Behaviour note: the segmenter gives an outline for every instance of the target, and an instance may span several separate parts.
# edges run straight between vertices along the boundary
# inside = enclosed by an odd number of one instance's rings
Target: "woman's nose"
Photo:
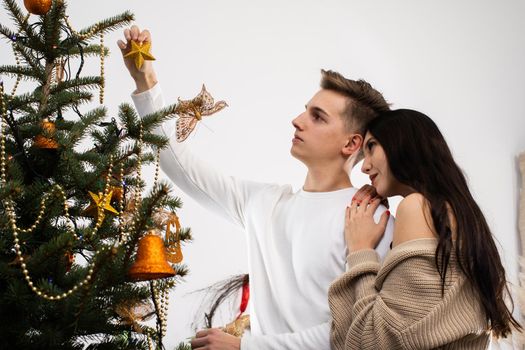
[[[369,160],[368,157],[365,157],[363,161],[362,167],[361,171],[366,174],[370,171],[371,165]]]

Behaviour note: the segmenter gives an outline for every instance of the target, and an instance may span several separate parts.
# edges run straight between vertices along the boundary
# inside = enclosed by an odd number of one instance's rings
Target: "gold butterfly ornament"
[[[193,131],[199,121],[201,121],[203,116],[210,116],[228,106],[225,101],[219,101],[215,103],[213,98],[203,85],[200,93],[194,98],[190,100],[181,100],[179,97],[179,102],[176,109],[176,113],[178,117],[176,124],[176,138],[178,142],[183,142]]]

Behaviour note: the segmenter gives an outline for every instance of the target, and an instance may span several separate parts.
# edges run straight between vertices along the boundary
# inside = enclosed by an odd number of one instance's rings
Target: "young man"
[[[345,167],[350,157],[358,155],[363,139],[363,128],[366,122],[389,107],[382,95],[365,82],[348,80],[335,72],[323,72],[321,88],[308,103],[305,111],[292,121],[295,131],[291,149],[292,155],[304,163],[308,170],[303,188],[294,193],[289,185],[285,186],[244,181],[217,173],[196,159],[190,151],[187,143],[177,143],[173,136],[175,127],[167,122],[155,131],[172,139],[170,146],[161,153],[161,167],[177,186],[205,207],[238,225],[247,233],[251,295],[250,305],[251,333],[239,339],[215,329],[200,331],[192,342],[192,348],[258,350],[273,349],[330,350],[330,312],[327,300],[327,293],[330,283],[344,272],[347,252],[344,237],[344,219],[345,209],[357,191],[352,185]],[[164,106],[159,85],[150,62],[146,62],[140,70],[136,69],[132,60],[124,60],[137,88],[132,97],[140,115],[149,114]],[[131,40],[142,42],[150,41],[150,34],[134,26],[124,32],[126,42],[120,40],[118,44],[124,54],[128,52]],[[392,236],[392,219],[385,235],[377,249],[383,257],[386,253]],[[382,207],[376,214],[376,218],[387,222],[389,213]]]

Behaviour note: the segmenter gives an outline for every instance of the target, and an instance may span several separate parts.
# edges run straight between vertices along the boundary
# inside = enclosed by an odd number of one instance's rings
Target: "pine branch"
[[[74,124],[74,125],[69,131],[64,141],[63,146],[67,148],[73,148],[80,140],[86,136],[86,134],[94,124],[98,122],[105,117],[107,111],[105,107],[99,107],[95,109],[84,115],[82,119]]]
[[[54,116],[57,110],[64,110],[68,108],[72,108],[82,103],[87,103],[91,101],[93,94],[86,92],[80,91],[74,92],[65,91],[57,95],[51,95],[46,106],[39,113],[39,117],[40,119],[51,116]]]
[[[84,57],[96,57],[100,56],[101,48],[100,50],[100,45],[87,45],[82,48],[82,51],[76,46],[69,48],[68,51],[67,56],[70,58],[76,58],[80,57],[81,53]],[[109,49],[105,48],[104,49],[104,56],[108,56],[109,54]]]
[[[0,74],[2,74],[16,78],[19,74],[24,80],[33,80],[38,73],[37,71],[36,71],[32,68],[22,66],[10,65],[3,65],[5,66],[0,66]]]
[[[190,344],[184,343],[179,343],[175,349],[173,350],[192,350],[192,348]]]
[[[121,14],[99,22],[85,28],[81,30],[77,31],[80,35],[82,39],[74,35],[70,37],[65,39],[61,44],[66,47],[71,47],[75,46],[79,42],[88,42],[102,33],[107,33],[130,24],[134,19],[134,15],[128,11]],[[87,34],[91,32],[90,36]]]
[[[17,4],[16,0],[4,0],[4,6],[9,13],[10,17],[17,23],[18,27],[23,29],[27,34],[29,36],[34,36],[35,34],[27,24],[25,20],[26,15],[23,13],[21,8]]]
[[[175,117],[177,110],[177,104],[173,104],[166,107],[154,113],[142,117],[142,124],[144,132],[149,132],[166,121]]]
[[[55,95],[72,89],[97,89],[99,86],[102,80],[99,76],[89,76],[88,77],[84,77],[63,81],[51,87],[50,92],[51,95]]]
[[[46,67],[48,63],[54,66],[54,62],[59,53],[53,48],[58,47],[60,40],[60,29],[61,29],[66,6],[64,1],[58,0],[60,1],[54,1],[52,7],[46,15],[41,17],[43,18],[42,27],[44,47],[44,54],[46,58]]]
[[[15,36],[16,38],[16,32],[11,31],[10,29],[1,24],[0,25],[0,34],[1,34],[6,38],[7,38],[10,43]]]
[[[24,62],[32,68],[35,73],[34,78],[39,80],[43,84],[45,81],[45,69],[37,58],[33,56],[33,51],[25,47],[18,43],[14,47],[17,52],[22,56]]]

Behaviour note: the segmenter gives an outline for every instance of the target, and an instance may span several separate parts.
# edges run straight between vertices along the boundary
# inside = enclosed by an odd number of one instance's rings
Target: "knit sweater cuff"
[[[377,272],[379,269],[380,263],[379,255],[375,250],[371,249],[365,249],[350,253],[347,258],[346,271],[355,273],[356,275],[358,271],[368,272],[372,270]]]

